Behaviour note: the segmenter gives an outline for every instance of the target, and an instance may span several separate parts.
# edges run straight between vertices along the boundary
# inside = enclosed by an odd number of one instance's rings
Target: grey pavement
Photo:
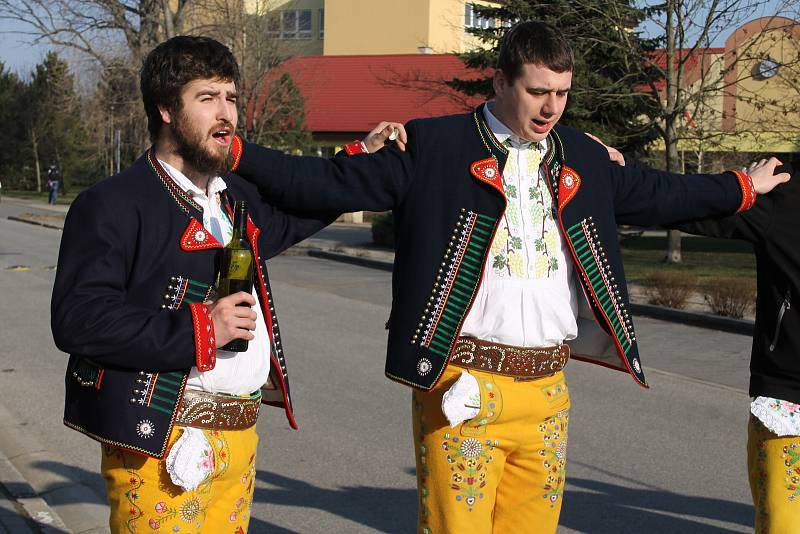
[[[258,425],[260,437],[252,527],[252,533],[413,532],[416,509],[408,389],[384,379],[385,323],[390,303],[390,272],[302,256],[283,256],[270,261],[270,272],[284,339],[300,431],[290,430],[280,410],[264,408]],[[568,477],[560,533],[587,532],[609,533],[750,532],[753,526],[745,463],[749,337],[640,318],[636,320],[650,391],[639,387],[625,374],[574,361],[566,368],[572,397]],[[49,302],[60,232],[7,220],[10,211],[34,209],[6,202],[0,203],[0,291],[5,305],[0,311],[0,451],[65,526],[64,532],[102,532],[107,519],[97,443],[62,426],[64,355],[53,346],[49,328]],[[362,229],[336,225],[318,236],[341,247],[358,247]],[[15,498],[0,496],[0,514],[15,508],[18,517],[26,517]],[[0,469],[1,487],[15,480]],[[26,270],[7,269],[21,264]]]

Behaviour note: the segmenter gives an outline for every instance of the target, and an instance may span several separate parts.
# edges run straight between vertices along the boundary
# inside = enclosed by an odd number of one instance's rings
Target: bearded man
[[[239,71],[234,57],[224,45],[208,38],[181,36],[162,43],[147,56],[141,74],[141,89],[153,146],[130,167],[82,192],[72,205],[65,224],[52,300],[52,330],[57,347],[70,354],[66,377],[65,424],[101,442],[101,470],[107,484],[111,532],[132,532],[156,529],[185,532],[246,532],[253,491],[257,442],[255,424],[261,402],[284,408],[290,425],[296,429],[280,336],[265,260],[324,227],[334,218],[326,214],[300,216],[277,210],[260,200],[254,186],[227,172],[232,164]],[[231,238],[233,200],[246,200],[251,207],[246,234],[257,262],[253,294],[241,292],[213,301],[219,251]],[[246,352],[230,352],[220,349],[234,338],[250,340]]]

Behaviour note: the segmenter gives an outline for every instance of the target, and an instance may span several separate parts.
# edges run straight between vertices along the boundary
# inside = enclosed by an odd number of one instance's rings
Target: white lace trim
[[[768,430],[780,437],[787,436],[800,436],[800,404],[796,404],[778,399],[760,396],[754,399],[751,404],[751,413],[762,422]]]
[[[476,377],[463,370],[459,378],[443,396],[442,401],[442,410],[452,428],[469,419],[473,418],[478,414],[480,407],[480,390]]]
[[[207,478],[214,472],[214,456],[213,449],[201,429],[186,427],[180,437],[172,446],[166,460],[166,468],[173,483],[187,491],[193,491]]]

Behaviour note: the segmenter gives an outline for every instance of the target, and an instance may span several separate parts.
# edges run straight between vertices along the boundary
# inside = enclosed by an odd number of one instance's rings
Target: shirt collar
[[[525,147],[532,142],[520,138],[496,117],[490,110],[494,103],[490,101],[483,108],[484,116],[487,122],[489,128],[500,143],[509,145],[505,142],[510,140],[510,144],[515,148],[519,149]],[[533,143],[533,147],[537,147],[542,152],[546,150],[547,146],[547,138],[538,143]]]
[[[197,187],[193,182],[180,171],[164,161],[159,159],[159,162],[170,175],[177,184],[191,196],[206,196],[206,192]],[[219,176],[215,176],[209,180],[208,189],[208,197],[211,198],[216,194],[225,190],[227,186],[223,178]]]

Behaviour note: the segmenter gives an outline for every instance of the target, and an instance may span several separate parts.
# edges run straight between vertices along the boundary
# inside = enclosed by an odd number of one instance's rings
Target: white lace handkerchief
[[[461,375],[458,379],[443,396],[442,401],[442,409],[452,429],[466,420],[474,418],[478,414],[480,407],[480,391],[478,383],[474,376],[463,370]]]
[[[186,427],[180,437],[172,446],[166,460],[166,468],[173,483],[187,491],[192,491],[214,472],[214,456],[212,447],[201,430],[196,428]]]
[[[759,396],[751,402],[751,413],[763,423],[766,428],[779,437],[790,436],[800,436],[800,404],[796,404],[778,399]]]

